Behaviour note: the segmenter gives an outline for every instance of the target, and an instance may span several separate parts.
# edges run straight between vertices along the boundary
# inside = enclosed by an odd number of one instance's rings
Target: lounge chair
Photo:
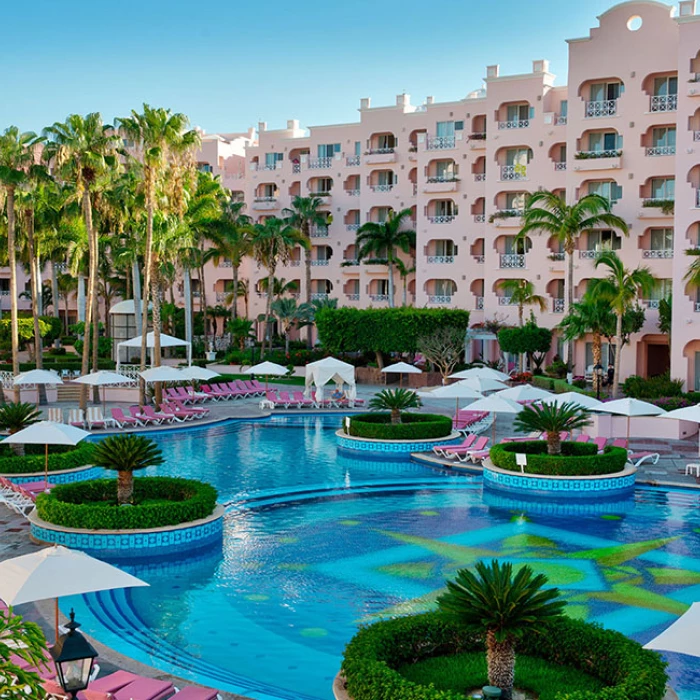
[[[260,383],[258,379],[252,379],[254,380],[250,380],[251,385],[257,390],[259,396],[264,396],[266,392],[266,390],[265,386]]]
[[[255,391],[248,387],[247,383],[243,380],[238,379],[233,382],[229,382],[229,386],[234,387],[234,386],[246,397],[253,396],[257,393]]]
[[[185,411],[193,413],[201,418],[209,414],[211,409],[205,407],[197,406],[189,406],[185,407],[183,402],[179,399],[174,398],[169,401],[176,409],[176,410]]]
[[[447,458],[451,459],[450,455],[454,455],[459,461],[463,462],[470,461],[472,453],[479,452],[485,450],[490,438],[483,436],[479,436],[470,447],[462,448],[458,446],[452,449],[446,448]]]
[[[229,394],[213,388],[213,386],[201,384],[202,391],[210,398],[213,400],[218,401],[228,398]]]
[[[144,413],[142,408],[138,406],[130,406],[129,410],[132,416],[142,423],[143,425],[158,424],[160,423],[160,421],[151,417]]]
[[[531,431],[528,435],[524,436],[515,436],[503,438],[500,443],[524,442],[537,440],[541,439],[542,435],[541,431]]]
[[[660,458],[660,453],[647,451],[641,452],[634,452],[628,451],[627,459],[636,469],[646,461],[650,461],[652,465],[656,465]]]
[[[294,400],[300,408],[305,407],[315,407],[315,402],[310,398],[304,396],[303,392],[299,391],[293,391],[292,393]]]
[[[130,426],[139,426],[143,425],[140,420],[132,416],[126,415],[123,412],[122,408],[111,408],[111,414],[112,418],[116,425],[121,429]]]
[[[186,409],[180,410],[176,409],[173,405],[165,403],[161,403],[159,407],[161,413],[171,416],[174,421],[179,422],[184,422],[189,420],[193,420],[198,415],[193,412],[185,410]]]
[[[244,380],[243,382],[246,386],[250,394],[254,396],[261,396],[265,394],[265,389],[263,385],[256,386],[255,382],[251,380]]]
[[[577,436],[574,442],[579,443],[587,443],[591,440],[591,436],[587,434],[579,434],[581,435]]]
[[[613,440],[611,444],[612,447],[620,447],[626,449],[628,449],[628,442],[626,439],[622,438],[618,438]]]
[[[300,404],[296,400],[291,397],[288,391],[279,391],[279,397],[280,401],[284,402],[285,408],[289,408],[291,406],[298,408]]]
[[[194,387],[190,386],[186,387],[175,387],[175,396],[172,398],[177,398],[187,403],[200,403],[204,401],[212,399],[213,397],[204,392],[198,392],[194,390]]]
[[[34,509],[34,505],[35,497],[30,492],[26,491],[16,484],[3,477],[0,477],[0,503],[4,504],[16,513],[25,517]]]
[[[86,419],[88,428],[90,430],[94,428],[105,428],[115,422],[112,419],[106,418],[103,414],[101,407],[87,407]]]
[[[273,404],[275,408],[288,408],[288,404],[277,395],[275,391],[268,390],[266,394],[266,400]]]
[[[241,392],[236,388],[235,390],[230,388],[226,383],[213,383],[209,385],[209,386],[216,391],[219,391],[227,400],[231,398],[238,398]]]
[[[480,464],[485,458],[489,456],[490,449],[485,449],[477,451],[471,451],[467,453],[464,457],[462,455],[458,455],[458,460],[463,463],[470,461],[475,464]]]
[[[78,698],[81,699],[84,694],[85,700],[92,700],[86,694],[92,692],[106,694],[112,694],[140,678],[138,675],[124,670],[119,670],[90,682],[87,690],[79,693]]]
[[[59,408],[48,408],[48,420],[52,422],[63,423],[63,409]]]
[[[469,434],[460,445],[446,445],[433,447],[433,452],[438,456],[450,459],[454,458],[454,452],[448,454],[447,450],[454,450],[458,448],[467,449],[472,447],[477,438],[477,434]]]
[[[71,426],[82,428],[85,428],[86,424],[83,410],[78,408],[79,409],[69,409],[69,417],[68,421]]]
[[[167,681],[163,681],[151,678],[139,677],[135,680],[117,691],[111,694],[112,700],[161,700],[170,696],[174,689],[173,684]]]
[[[598,453],[602,453],[607,443],[607,438],[603,437],[596,437],[591,441],[597,446]]]
[[[190,686],[186,686],[176,692],[176,694],[171,698],[174,700],[217,700],[221,697],[217,691],[209,688]]]
[[[153,420],[157,424],[167,423],[171,423],[174,421],[174,417],[170,414],[159,412],[158,413],[150,406],[144,406],[141,408],[142,414]]]

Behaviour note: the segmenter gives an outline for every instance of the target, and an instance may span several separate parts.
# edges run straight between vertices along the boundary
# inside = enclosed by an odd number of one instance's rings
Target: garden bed
[[[461,689],[456,690],[444,668],[455,666],[458,655],[465,659],[484,654],[484,639],[468,633],[436,612],[379,622],[359,630],[345,649],[342,669],[351,700],[376,700],[380,698],[410,698],[414,700],[464,700],[465,694],[484,683],[479,663],[461,665]],[[576,700],[597,700],[600,686],[606,687],[605,696],[617,700],[660,700],[664,697],[667,679],[665,665],[660,656],[617,632],[603,629],[597,625],[567,618],[552,623],[540,634],[526,634],[518,643],[517,651],[521,659],[533,657],[520,666],[524,685],[526,680],[540,695],[541,700],[562,700],[575,690]],[[570,667],[576,670],[574,674],[564,675]],[[520,688],[517,666],[515,685]],[[436,676],[435,667],[441,670]]]
[[[0,447],[0,475],[7,476],[44,473],[45,463],[45,446],[25,445],[25,456],[17,456],[6,446]],[[82,443],[75,447],[49,446],[48,468],[49,472],[73,470],[84,466],[92,464],[93,445],[89,443]]]
[[[452,419],[446,416],[435,414],[425,414],[401,413],[402,424],[391,424],[391,417],[389,413],[371,413],[369,414],[361,414],[350,417],[348,435],[355,437],[382,440],[414,440],[444,438],[452,434]]]

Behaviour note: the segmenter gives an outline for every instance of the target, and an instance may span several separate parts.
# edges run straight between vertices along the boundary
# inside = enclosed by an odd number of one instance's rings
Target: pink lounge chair
[[[584,434],[580,434],[575,440],[575,442],[580,443],[587,443],[590,441],[591,437],[590,435]]]
[[[122,429],[126,426],[139,426],[143,425],[140,420],[132,416],[125,415],[121,408],[111,408],[111,414],[113,419],[118,427]]]
[[[119,670],[115,672],[91,682],[90,683],[87,690],[78,694],[79,700],[92,700],[87,693],[93,693],[112,694],[124,687],[135,681],[139,678],[136,674],[122,670]]]
[[[451,449],[445,448],[448,455],[448,459],[451,458],[449,455],[454,455],[459,461],[464,462],[469,461],[471,453],[483,451],[486,447],[489,441],[489,438],[485,436],[479,436],[470,447],[463,448],[457,447]]]
[[[459,449],[467,449],[472,448],[472,446],[477,439],[477,434],[469,434],[460,445],[439,446],[433,447],[433,452],[438,456],[451,459],[455,456],[454,450]]]
[[[140,422],[145,425],[155,424],[159,424],[160,421],[149,416],[144,413],[142,408],[138,406],[130,406],[129,410],[133,418],[137,419]]]
[[[260,386],[258,389],[255,384],[252,380],[242,380],[247,389],[249,394],[256,396],[264,395],[265,391],[264,387]]]
[[[284,402],[285,408],[289,408],[291,406],[298,408],[299,404],[291,397],[288,391],[279,391],[279,397],[280,401]]]
[[[299,391],[294,391],[292,394],[295,402],[297,403],[300,408],[305,407],[314,407],[315,403],[312,399],[304,396],[303,392]]]
[[[258,379],[254,379],[250,381],[251,385],[257,390],[258,394],[258,395],[262,396],[266,394],[266,390],[265,386],[260,383]]]
[[[206,385],[202,384],[201,387],[202,391],[210,398],[214,400],[219,401],[228,398],[228,394],[224,393],[210,385]]]
[[[613,447],[620,447],[626,449],[628,448],[628,442],[626,439],[622,438],[618,438],[614,440],[613,441],[611,445]]]
[[[647,451],[641,452],[634,452],[628,451],[627,460],[636,468],[637,468],[646,461],[650,461],[653,465],[657,464],[660,458],[660,453]]]
[[[216,700],[220,697],[218,691],[209,688],[190,686],[186,686],[181,689],[173,696],[173,700]]]
[[[591,441],[597,446],[598,453],[602,453],[607,443],[607,438],[603,437],[596,437]]]
[[[463,460],[459,455],[458,457],[459,461],[463,463],[470,461],[475,464],[480,464],[485,458],[489,456],[490,450],[486,449],[476,452],[470,452]]]
[[[25,482],[21,484],[21,488],[25,491],[31,494],[35,498],[38,493],[41,493],[52,490],[56,484],[49,482],[42,480],[44,479],[30,482]]]
[[[247,388],[241,388],[236,380],[231,382],[223,383],[219,385],[221,389],[228,388],[232,393],[232,397],[236,399],[240,399],[247,398],[249,395]]]
[[[187,403],[199,403],[212,398],[212,397],[205,393],[199,392],[195,392],[192,386],[186,387],[176,387],[176,395],[172,398],[177,398]]]
[[[161,700],[171,695],[174,689],[173,684],[169,682],[145,677],[138,677],[137,679],[112,694],[112,700]]]
[[[247,384],[244,380],[238,379],[233,382],[229,382],[229,386],[234,387],[234,386],[246,397],[250,396],[255,394],[255,392],[250,390]]]
[[[194,419],[196,414],[189,411],[179,411],[169,404],[165,403],[160,403],[160,412],[171,417],[175,422],[183,422]]]
[[[170,423],[174,421],[174,418],[171,414],[159,412],[158,414],[151,406],[144,406],[142,409],[143,414],[144,414],[159,424],[166,423]]]
[[[288,406],[285,401],[284,401],[277,395],[275,391],[268,390],[266,394],[266,400],[271,402],[276,407],[288,408]]]
[[[205,407],[195,406],[189,406],[185,407],[183,403],[180,399],[172,398],[169,403],[175,406],[176,410],[185,411],[193,413],[201,418],[209,414],[211,409]]]

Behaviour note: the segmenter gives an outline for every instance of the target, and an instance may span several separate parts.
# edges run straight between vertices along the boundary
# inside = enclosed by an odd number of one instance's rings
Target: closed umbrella
[[[471,411],[480,411],[494,413],[494,418],[492,424],[492,440],[495,444],[496,434],[496,419],[498,413],[503,413],[516,414],[522,411],[522,406],[514,401],[501,397],[497,393],[488,397],[478,400],[466,407]]]
[[[12,444],[45,444],[45,485],[48,485],[48,445],[76,445],[91,433],[70,425],[48,421],[39,421],[5,438],[1,443]]]
[[[267,391],[268,385],[268,380],[269,376],[286,376],[288,373],[288,368],[273,362],[267,361],[260,363],[253,366],[244,371],[245,374],[265,376],[265,388]]]
[[[423,391],[417,393],[422,398],[450,399],[454,398],[456,402],[455,411],[455,418],[457,418],[459,409],[459,403],[460,399],[479,399],[483,398],[483,394],[476,390],[466,381],[461,381],[451,384],[442,386],[431,391]]]
[[[34,369],[26,372],[21,373],[15,376],[12,384],[21,386],[34,385],[37,387],[37,396],[36,403],[39,404],[39,385],[50,385],[54,386],[59,384],[63,384],[61,377],[53,370]]]
[[[608,413],[618,415],[622,415],[627,417],[627,440],[629,443],[630,427],[630,417],[653,416],[659,416],[666,413],[664,410],[653,404],[633,398],[625,398],[607,402],[602,402],[600,406],[594,410],[603,413]]]
[[[0,562],[0,598],[9,606],[55,598],[55,612],[56,638],[58,638],[58,598],[62,597],[118,588],[145,586],[149,584],[116,567],[94,558],[81,551],[68,549],[62,546],[53,546],[18,557]]]
[[[561,405],[565,403],[571,404],[594,411],[604,404],[597,399],[586,394],[571,391],[558,394],[549,394],[548,397],[541,399],[540,403],[544,403],[557,405]]]
[[[700,657],[700,602],[694,602],[684,614],[659,635],[646,644],[643,648],[678,653],[696,657]]]
[[[103,411],[106,411],[106,391],[104,387],[111,385],[130,384],[135,382],[134,379],[118,373],[104,370],[100,370],[80,377],[72,381],[76,383],[92,386],[103,386]]]
[[[529,384],[522,384],[498,392],[497,396],[519,402],[526,402],[549,398],[552,394],[545,390],[534,387]]]
[[[673,410],[661,415],[660,417],[670,419],[683,420],[700,424],[700,404],[692,406]],[[699,456],[700,454],[700,433],[699,435]]]
[[[456,379],[464,379],[477,378],[494,379],[500,381],[508,381],[511,377],[507,374],[491,368],[481,366],[483,367],[475,367],[465,370],[460,371],[449,376],[449,378]]]
[[[422,374],[422,372],[419,368],[404,362],[399,362],[383,368],[380,372],[385,373],[398,373],[400,376],[400,388],[402,385],[402,380],[403,374]]]

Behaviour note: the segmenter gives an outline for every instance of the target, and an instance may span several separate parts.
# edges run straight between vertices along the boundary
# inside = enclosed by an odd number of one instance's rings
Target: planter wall
[[[347,435],[342,429],[336,432],[339,451],[350,453],[369,455],[373,453],[379,456],[401,456],[410,457],[410,453],[432,451],[432,447],[444,445],[457,444],[462,440],[461,434],[456,433],[440,438],[416,440],[382,440],[356,437]]]

